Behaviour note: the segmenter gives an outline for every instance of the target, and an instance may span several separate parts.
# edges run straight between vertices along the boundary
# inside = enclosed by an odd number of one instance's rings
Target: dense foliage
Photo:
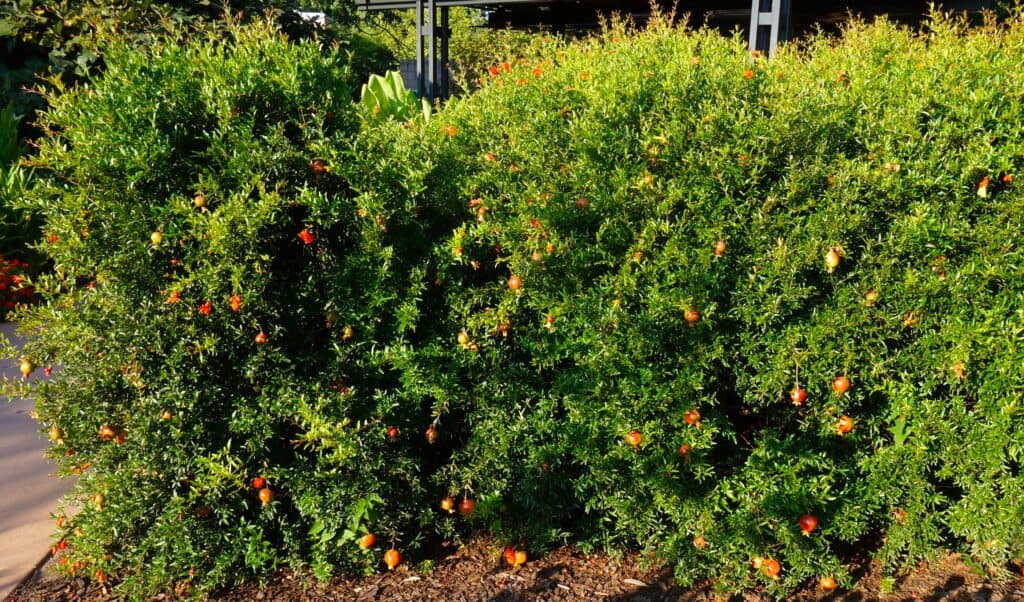
[[[231,21],[259,18],[269,11],[273,11],[276,27],[294,39],[327,33],[299,16],[300,3],[295,0],[225,0],[221,1],[145,0],[11,0],[0,7],[0,72],[3,82],[0,92],[0,105],[13,102],[20,113],[29,113],[43,107],[42,97],[34,92],[39,78],[51,74],[60,74],[67,84],[102,69],[103,57],[95,42],[97,30],[116,31],[135,46],[145,46],[153,39],[173,29],[191,29],[197,32],[230,30]],[[302,3],[301,7],[317,6],[328,12],[334,25],[348,25],[355,21],[355,4],[349,0],[322,0],[312,3]],[[357,43],[364,58],[381,55],[381,46],[356,38],[346,38]]]
[[[53,175],[25,203],[46,215],[46,243],[58,271],[38,283],[50,301],[24,315],[29,363],[64,366],[36,388],[39,412],[63,472],[81,472],[74,496],[84,510],[59,524],[68,569],[117,580],[130,595],[170,588],[200,590],[290,563],[320,574],[378,568],[389,547],[415,560],[436,541],[486,527],[506,543],[535,552],[557,542],[642,550],[674,566],[682,583],[713,575],[722,591],[759,587],[779,597],[805,581],[828,576],[849,584],[844,564],[852,550],[870,548],[892,570],[952,546],[995,572],[1024,553],[1024,421],[1020,420],[1023,275],[1018,262],[1024,199],[1014,181],[1024,163],[1024,76],[1016,66],[1024,48],[1024,19],[972,29],[939,17],[920,35],[887,23],[851,25],[840,40],[815,38],[770,60],[748,54],[740,40],[656,23],[639,33],[616,26],[580,44],[547,43],[536,56],[496,63],[479,92],[413,122],[361,123],[341,66],[312,45],[285,45],[265,28],[239,30],[234,44],[166,41],[141,54],[110,41],[107,75],[53,98],[39,160]]]
[[[488,28],[481,9],[452,6],[449,10],[449,59],[448,68],[456,88],[464,92],[478,88],[477,80],[481,72],[500,62],[506,57],[527,53],[537,40],[537,35],[521,30]],[[416,54],[416,22],[414,10],[368,12],[364,19],[356,21],[354,28],[386,48],[396,57],[414,61]]]
[[[29,245],[35,242],[39,233],[38,224],[23,211],[17,209],[13,206],[31,182],[31,171],[20,164],[23,155],[27,150],[18,130],[23,117],[15,112],[13,103],[8,103],[0,112],[0,311],[4,316],[16,303],[31,300],[32,288],[21,286],[21,281],[29,267],[36,271],[42,259],[39,254],[29,249]]]
[[[993,568],[1023,553],[1019,339],[1004,321],[1021,311],[1021,278],[1015,261],[1021,196],[1012,183],[1021,166],[1021,81],[1013,66],[1024,42],[1022,22],[970,31],[941,18],[922,36],[885,24],[851,27],[841,42],[817,38],[770,61],[748,55],[738,42],[659,27],[635,38],[615,29],[586,44],[550,51],[553,61],[511,62],[492,72],[488,88],[437,117],[458,133],[450,140],[439,130],[426,145],[445,144],[449,154],[433,163],[460,174],[455,182],[469,208],[439,267],[450,309],[448,340],[438,339],[438,354],[463,327],[481,351],[462,353],[463,403],[451,414],[468,424],[443,478],[508,505],[515,518],[501,518],[499,531],[539,543],[553,540],[570,524],[590,543],[645,547],[675,565],[683,582],[710,573],[732,588],[764,584],[780,593],[814,575],[842,574],[841,552],[881,539],[878,555],[891,567],[954,543]],[[781,579],[750,570],[751,559],[772,557],[782,563]],[[810,537],[803,537],[797,521],[805,514],[819,519]]]

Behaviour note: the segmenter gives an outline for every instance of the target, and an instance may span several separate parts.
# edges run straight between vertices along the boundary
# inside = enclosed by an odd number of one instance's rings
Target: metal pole
[[[436,36],[437,25],[436,20],[437,14],[435,0],[428,0],[428,35],[429,57],[429,65],[427,71],[428,76],[427,87],[427,97],[432,101],[434,100],[436,91],[437,73]]]
[[[774,55],[779,42],[784,42],[789,39],[792,9],[791,8],[791,0],[776,0],[780,3],[778,7],[779,15],[777,21],[777,32],[770,51],[770,55]]]
[[[751,50],[757,50],[770,56],[775,54],[779,42],[788,39],[791,14],[791,5],[790,0],[752,0],[749,39],[748,44]]]
[[[416,65],[417,89],[417,93],[422,97],[425,93],[424,53],[423,42],[423,20],[424,0],[417,0],[416,4],[416,47],[417,61]]]
[[[444,5],[441,9],[441,28],[440,32],[441,38],[441,63],[440,67],[441,71],[440,77],[441,87],[441,97],[446,98],[450,96],[451,92],[451,86],[449,68],[449,40],[450,36],[449,21],[449,7]]]

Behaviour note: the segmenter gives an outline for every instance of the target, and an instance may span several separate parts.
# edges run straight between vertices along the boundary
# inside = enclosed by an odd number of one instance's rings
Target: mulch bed
[[[404,564],[394,571],[350,580],[337,579],[327,584],[316,583],[311,577],[284,571],[264,587],[245,585],[209,598],[218,602],[284,601],[292,602],[377,601],[400,602],[673,602],[714,600],[716,595],[708,582],[686,590],[676,585],[669,570],[643,570],[636,555],[617,561],[604,554],[584,554],[572,548],[562,548],[513,570],[502,562],[494,544],[486,539],[480,539],[438,562],[432,573],[419,573]],[[880,575],[876,567],[862,567],[857,589],[825,595],[810,586],[789,598],[802,602],[829,600],[855,602],[908,600],[970,602],[1024,602],[1024,577],[1006,582],[992,582],[974,573],[954,554],[932,565],[922,567],[898,580],[890,594],[880,593]],[[46,563],[22,583],[5,602],[81,602],[108,599],[103,590],[80,579],[70,581],[55,574],[51,563]],[[756,602],[767,600],[754,591],[734,598],[735,602]],[[152,600],[174,600],[173,596],[160,595]]]

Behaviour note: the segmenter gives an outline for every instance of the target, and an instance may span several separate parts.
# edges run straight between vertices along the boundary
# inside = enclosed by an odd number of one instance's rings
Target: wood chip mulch
[[[437,563],[434,570],[425,574],[403,564],[393,571],[360,578],[318,583],[309,576],[284,571],[263,587],[254,584],[241,586],[208,598],[217,602],[285,601],[290,602],[518,602],[710,602],[716,598],[710,583],[705,582],[687,590],[676,585],[669,570],[643,570],[636,555],[617,561],[602,553],[584,554],[572,547],[561,548],[513,570],[501,560],[498,547],[483,537]],[[891,602],[897,600],[919,602],[1024,602],[1024,578],[1007,581],[992,581],[975,574],[954,554],[941,561],[921,568],[898,580],[890,593],[881,592],[877,567],[867,567],[854,590],[823,594],[810,585],[789,598],[796,601]],[[88,602],[111,599],[97,586],[80,579],[69,581],[55,573],[49,562],[31,575],[4,602]],[[732,599],[736,602],[759,602],[769,599],[753,591]],[[172,595],[160,595],[151,600],[162,602],[178,599]]]

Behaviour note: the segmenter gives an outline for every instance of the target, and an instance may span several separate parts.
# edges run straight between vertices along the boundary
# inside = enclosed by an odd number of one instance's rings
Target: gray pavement
[[[56,510],[60,496],[72,486],[72,479],[59,479],[53,476],[54,467],[44,459],[43,453],[48,444],[31,414],[34,406],[32,400],[18,400],[12,403],[0,397],[0,479],[3,489],[0,493],[0,600],[6,600],[9,593],[44,558],[52,544],[51,535],[55,527],[50,514]],[[12,378],[21,378],[16,361],[0,359],[0,374]],[[0,331],[17,344],[13,335],[14,327],[13,323],[1,323]],[[38,378],[42,371],[38,369],[34,377]]]

